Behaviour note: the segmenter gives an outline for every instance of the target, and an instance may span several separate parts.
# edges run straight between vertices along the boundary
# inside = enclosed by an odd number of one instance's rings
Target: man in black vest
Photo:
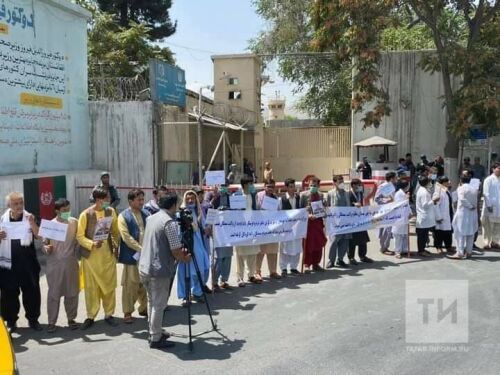
[[[291,274],[301,274],[298,270],[300,255],[302,252],[302,239],[298,239],[296,240],[288,241],[280,243],[280,267],[282,271],[282,276],[286,276],[288,267],[289,265]],[[295,180],[291,178],[287,178],[285,181],[285,186],[287,190],[286,194],[281,199],[281,210],[287,210],[302,208],[299,194],[296,191]]]

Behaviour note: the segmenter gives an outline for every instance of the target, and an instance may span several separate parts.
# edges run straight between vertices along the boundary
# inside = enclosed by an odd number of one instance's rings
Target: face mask
[[[310,192],[314,194],[318,193],[318,187],[314,186],[311,186],[310,188]]]
[[[220,191],[222,194],[227,194],[228,192],[228,191],[227,187],[222,187],[221,186]]]
[[[66,221],[70,218],[71,214],[71,212],[60,212],[60,215],[59,215],[61,219]]]
[[[103,202],[102,206],[104,210],[105,209],[106,209],[110,207],[110,203],[108,202]]]
[[[435,174],[433,174],[429,177],[433,180],[436,180],[437,179],[437,175]]]
[[[250,185],[249,188],[249,192],[252,194],[256,192],[256,190],[254,186],[255,185]]]
[[[343,190],[345,189],[345,184],[344,183],[340,183],[339,185],[338,183],[338,189]]]
[[[355,191],[358,192],[363,192],[363,187],[359,186],[357,186]]]

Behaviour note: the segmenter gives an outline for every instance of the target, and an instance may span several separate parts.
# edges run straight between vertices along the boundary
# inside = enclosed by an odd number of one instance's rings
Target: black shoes
[[[117,321],[115,320],[113,316],[109,316],[104,319],[105,322],[112,327],[117,327],[119,325]]]
[[[339,260],[336,262],[336,266],[340,268],[349,268],[349,267],[343,260]]]
[[[11,334],[17,331],[17,326],[16,322],[6,322],[7,328],[9,333]]]
[[[362,262],[367,263],[371,263],[375,262],[370,258],[366,257],[364,257],[360,259]]]
[[[94,323],[94,320],[89,318],[87,318],[83,323],[80,328],[82,329],[80,330],[86,330],[90,328]]]
[[[286,277],[287,275],[288,274],[286,269],[284,269],[283,271],[282,269],[281,275],[282,277]]]
[[[353,258],[351,259],[349,259],[349,265],[356,265],[359,263]]]
[[[37,331],[42,331],[43,329],[39,322],[37,321],[30,321],[29,323],[29,327],[34,330]]]
[[[329,260],[326,266],[327,269],[331,269],[334,268],[335,264],[334,266],[334,261],[333,263],[330,259],[330,262]]]
[[[301,273],[296,269],[292,269],[291,268],[290,273],[296,275],[300,275]]]
[[[175,343],[168,341],[166,336],[162,334],[162,337],[157,341],[150,341],[149,343],[149,347],[152,349],[163,349],[170,348],[175,346]]]

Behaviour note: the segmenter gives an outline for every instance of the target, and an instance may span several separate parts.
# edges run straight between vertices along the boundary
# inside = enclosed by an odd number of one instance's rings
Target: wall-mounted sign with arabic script
[[[90,160],[88,111],[87,102],[87,39],[86,39],[88,12],[70,2],[54,2],[50,0],[0,0],[0,90],[2,97],[0,104],[0,158],[2,162],[0,174],[4,175],[65,170],[88,169]]]

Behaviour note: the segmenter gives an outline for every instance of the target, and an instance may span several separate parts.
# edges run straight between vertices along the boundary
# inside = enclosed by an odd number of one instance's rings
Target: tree
[[[124,28],[116,24],[113,15],[102,12],[91,1],[85,0],[77,0],[78,4],[83,6],[90,11],[93,15],[88,28],[88,45],[89,77],[133,77],[145,73],[148,69],[148,63],[150,58],[157,58],[173,64],[175,63],[172,52],[169,48],[162,48],[149,42],[149,29],[146,25],[130,22],[129,27]]]
[[[160,40],[169,36],[175,33],[177,22],[173,23],[169,15],[169,10],[172,5],[172,0],[96,0],[101,11],[112,14],[119,25],[123,28],[129,28],[136,24],[140,24],[148,27],[148,32],[150,40]]]
[[[352,0],[316,0],[310,16],[314,18],[315,32],[312,44],[316,50],[334,51],[336,60],[340,63],[353,62],[353,87],[354,93],[351,104],[354,111],[361,112],[367,103],[374,103],[373,109],[365,112],[363,120],[365,126],[378,126],[383,116],[389,115],[388,94],[378,84],[380,74],[378,70],[382,48],[382,36],[387,29],[400,23],[398,15],[403,14],[414,19],[413,24],[421,24],[431,35],[435,53],[426,54],[421,66],[426,70],[441,73],[444,90],[444,98],[443,103],[447,111],[447,127],[449,134],[445,148],[445,156],[458,157],[458,143],[456,137],[466,135],[472,125],[484,121],[492,128],[500,129],[498,112],[499,104],[497,90],[499,76],[498,72],[500,23],[498,12],[500,8],[500,0],[372,0],[368,1]],[[454,90],[453,81],[454,77],[461,77],[459,87]]]
[[[275,59],[278,63],[279,71],[283,78],[296,84],[295,93],[303,95],[295,106],[313,117],[322,119],[325,124],[348,125],[351,121],[352,67],[351,61],[337,59],[330,55],[323,55],[315,53],[313,46],[315,27],[311,16],[314,0],[253,0],[256,11],[267,23],[268,27],[255,38],[250,41],[250,49],[255,53],[271,55],[265,61]],[[413,19],[397,13],[398,23],[384,30],[382,37],[382,49],[391,50],[427,49],[432,47],[432,37],[423,26],[417,25],[409,28]]]

